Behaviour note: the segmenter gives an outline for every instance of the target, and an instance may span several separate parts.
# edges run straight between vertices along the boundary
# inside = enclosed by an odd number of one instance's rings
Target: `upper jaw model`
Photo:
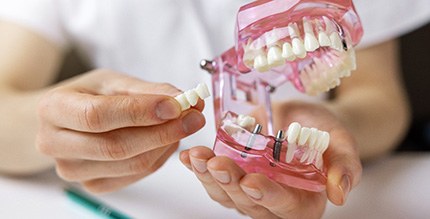
[[[356,70],[354,46],[361,40],[363,32],[359,18],[351,0],[260,0],[242,6],[237,14],[236,33],[236,45],[212,61],[202,60],[201,67],[212,74],[215,114],[217,133],[214,149],[216,154],[228,156],[234,160],[247,172],[260,172],[281,183],[294,187],[311,191],[324,191],[326,182],[326,173],[322,155],[329,145],[330,133],[310,127],[302,127],[297,123],[293,123],[288,127],[275,133],[273,129],[270,93],[286,82],[291,82],[296,89],[309,95],[318,95],[340,85],[341,78],[351,76],[351,71]]]

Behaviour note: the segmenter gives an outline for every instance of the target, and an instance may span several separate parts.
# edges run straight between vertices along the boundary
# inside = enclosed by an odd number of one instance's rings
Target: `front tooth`
[[[320,33],[319,31],[318,37],[319,43],[321,47],[329,47],[331,44],[330,38],[328,36],[325,32],[321,31]]]
[[[287,133],[287,139],[288,143],[294,144],[298,143],[296,142],[299,136],[301,128],[301,125],[299,123],[295,122],[292,122],[288,128]]]
[[[315,149],[315,144],[317,140],[319,135],[318,131],[319,130],[315,128],[311,128],[310,131],[311,131],[308,141],[308,145],[311,149]]]
[[[313,33],[306,33],[305,36],[304,42],[306,51],[311,52],[312,52],[319,48],[319,44],[317,39],[316,38]]]
[[[283,44],[282,57],[286,59],[288,61],[293,61],[297,58],[296,57],[293,51],[292,47],[290,43],[287,42]]]
[[[206,84],[205,83],[202,83],[198,84],[196,88],[194,90],[198,95],[201,99],[205,99],[210,96],[210,93],[208,88]]]
[[[333,32],[330,36],[330,39],[332,48],[336,49],[337,50],[342,51],[343,49],[342,41],[338,33],[337,32]]]
[[[288,146],[286,156],[286,162],[289,163],[293,160],[295,152],[297,148],[297,146],[295,142],[293,143],[288,142]]]
[[[263,72],[270,70],[269,69],[269,68],[266,56],[264,55],[258,55],[254,60],[254,68],[258,70],[256,71]]]
[[[270,67],[274,67],[282,65],[284,62],[284,60],[282,56],[282,52],[280,48],[276,46],[271,46],[273,47],[270,47],[268,52],[267,59],[268,64]]]
[[[320,146],[319,144],[317,151],[318,149],[318,152],[322,154],[323,153],[324,153],[327,148],[328,148],[330,140],[330,136],[328,132],[322,132],[321,137],[322,140],[321,141]]]
[[[304,127],[300,130],[300,132],[298,140],[298,144],[300,145],[304,145],[307,141],[311,133],[311,132],[310,128]]]
[[[199,97],[196,91],[194,90],[187,90],[189,91],[184,92],[184,94],[191,106],[195,106],[197,104]]]
[[[293,52],[297,57],[302,58],[306,57],[306,51],[303,42],[299,38],[295,38],[292,40],[292,44]]]
[[[181,94],[175,97],[176,101],[177,100],[181,107],[182,111],[186,110],[190,108],[190,104],[187,99],[184,93]]]
[[[254,126],[256,121],[255,118],[251,117],[252,116],[243,115],[239,115],[237,119],[237,121],[238,125],[242,127],[243,128],[247,128],[252,127]]]

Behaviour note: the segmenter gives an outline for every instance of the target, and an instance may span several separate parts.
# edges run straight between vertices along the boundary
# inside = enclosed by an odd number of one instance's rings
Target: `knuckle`
[[[103,104],[101,102],[95,101],[89,101],[84,107],[82,112],[83,114],[80,121],[81,121],[83,127],[86,127],[88,130],[95,131],[101,130],[103,127],[101,116],[101,109],[103,108]]]
[[[102,157],[108,160],[121,160],[125,159],[129,157],[129,153],[127,148],[126,143],[122,138],[121,135],[117,134],[114,132],[108,132],[110,133],[105,133],[101,139],[102,142],[99,146],[100,152]]]
[[[148,119],[149,116],[150,118],[150,110],[148,110],[148,107],[141,107],[145,105],[146,104],[141,104],[141,100],[139,102],[137,98],[125,97],[118,102],[119,105],[120,103],[121,108],[124,108],[124,112],[126,112],[126,118],[131,124],[138,125],[142,124],[142,123],[144,119]]]

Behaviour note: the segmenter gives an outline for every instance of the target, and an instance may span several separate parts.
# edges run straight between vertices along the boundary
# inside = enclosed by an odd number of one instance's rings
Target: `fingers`
[[[162,156],[167,153],[169,157],[174,152],[178,145],[178,142],[176,144],[152,150],[147,152],[123,161],[94,161],[84,160],[80,161],[72,160],[57,159],[57,164],[56,168],[57,174],[63,179],[67,181],[75,181],[77,182],[100,178],[110,178],[134,175],[139,175],[143,173],[151,172],[154,163]]]
[[[328,169],[327,194],[330,201],[337,205],[343,205],[346,201],[348,195],[352,188],[358,184],[361,178],[362,168],[359,155],[356,149],[354,140],[343,130],[338,130],[330,133],[332,137],[331,145],[326,152],[324,158],[327,163]]]
[[[43,153],[57,158],[72,159],[101,160],[122,160],[130,158],[142,153],[167,145],[177,142],[181,139],[195,132],[204,126],[205,122],[204,116],[197,110],[193,109],[183,113],[180,119],[170,121],[161,125],[145,127],[126,128],[104,133],[95,134],[89,133],[79,132],[63,129],[55,131],[54,134],[50,134],[52,130],[41,130],[41,132],[48,132],[45,134],[42,133],[38,139],[37,144],[38,149]]]
[[[208,171],[206,161],[215,156],[213,152],[209,148],[203,147],[196,147],[189,151],[191,152],[189,154],[190,165],[197,177],[202,183],[209,196],[216,201],[225,207],[229,208],[233,208],[236,206],[233,202],[223,189],[219,187],[219,186]]]
[[[242,189],[254,203],[263,206],[278,217],[285,218],[293,218],[298,212],[302,212],[301,218],[317,218],[321,216],[324,210],[326,200],[325,193],[310,193],[287,187],[268,179],[265,175],[254,173],[256,174],[249,174],[243,177],[240,182],[240,185]],[[305,210],[308,208],[312,208],[313,209]]]
[[[59,127],[85,132],[100,133],[124,127],[147,126],[164,123],[168,120],[178,118],[182,112],[179,104],[174,98],[167,96],[148,94],[131,96],[127,95],[108,96],[69,92],[70,91],[59,91],[48,94],[40,103],[38,110],[40,117]]]
[[[231,160],[225,157],[216,157],[210,149],[205,147],[197,147],[190,149],[189,154],[191,165],[196,175],[203,185],[211,198],[226,207],[232,208],[233,207],[237,208],[239,211],[249,215],[254,218],[270,218],[274,216],[266,209],[256,204],[251,200],[248,197],[242,190],[239,185],[239,181],[246,173]],[[186,163],[188,159],[182,158],[183,162]]]
[[[159,169],[166,161],[177,148],[177,144],[176,146],[169,147],[169,148],[165,153],[161,155],[155,163],[145,172],[140,174],[128,176],[112,178],[103,178],[86,181],[83,182],[84,187],[90,192],[95,193],[107,193],[115,191],[119,189],[127,186],[145,177]]]

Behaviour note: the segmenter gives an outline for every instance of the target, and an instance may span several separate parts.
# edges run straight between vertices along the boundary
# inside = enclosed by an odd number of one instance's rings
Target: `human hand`
[[[321,105],[297,102],[289,102],[274,106],[274,121],[278,122],[275,127],[285,129],[292,122],[296,121],[304,126],[311,127],[330,132],[331,139],[330,146],[323,155],[325,164],[328,169],[328,178],[325,192],[316,193],[293,188],[284,185],[276,182],[259,173],[246,173],[228,157],[216,156],[208,147],[196,147],[181,152],[180,157],[183,164],[194,172],[205,188],[211,198],[227,208],[235,208],[240,212],[255,218],[321,218],[328,200],[337,205],[344,204],[351,189],[358,184],[362,170],[355,142],[352,136],[342,123],[338,120],[336,115]]]
[[[36,143],[38,150],[56,160],[56,170],[58,175],[65,180],[79,182],[88,190],[95,193],[108,192],[113,191],[132,183],[150,174],[159,168],[177,148],[179,140],[195,132],[204,126],[205,120],[201,112],[204,107],[203,101],[199,101],[195,108],[182,112],[179,104],[173,97],[182,92],[171,85],[147,82],[128,76],[107,70],[96,70],[64,82],[47,93],[40,101],[38,112],[40,126]]]

